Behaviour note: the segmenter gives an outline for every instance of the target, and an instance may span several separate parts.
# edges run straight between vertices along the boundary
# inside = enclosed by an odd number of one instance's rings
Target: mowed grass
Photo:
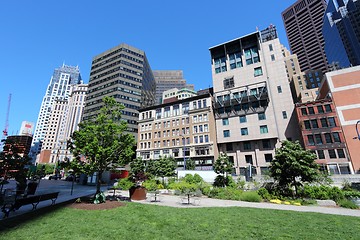
[[[127,203],[126,206],[108,210],[98,210],[94,211],[82,210],[64,207],[31,220],[14,228],[0,232],[0,239],[12,240],[29,239],[35,240],[48,239],[165,239],[276,239],[360,239],[360,218],[313,213],[307,213],[288,211],[258,209],[234,207],[220,208],[175,208],[134,203]]]

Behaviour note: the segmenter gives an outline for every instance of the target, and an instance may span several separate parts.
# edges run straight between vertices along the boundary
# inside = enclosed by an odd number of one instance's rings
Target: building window
[[[268,139],[264,139],[263,141],[262,139],[262,144],[264,149],[270,149],[271,147],[270,140]]]
[[[222,124],[225,125],[229,125],[229,121],[228,118],[224,118],[223,120],[222,118]]]
[[[223,132],[223,136],[226,137],[230,137],[230,131],[228,130],[224,130]]]
[[[301,108],[301,112],[303,116],[308,115],[307,110],[306,108]]]
[[[326,128],[328,127],[327,119],[326,118],[322,118],[320,119],[321,125],[321,127]]]
[[[308,145],[312,146],[315,145],[314,139],[313,135],[307,135],[308,141]]]
[[[269,51],[273,51],[273,45],[271,44],[269,44]]]
[[[328,150],[329,154],[329,157],[333,159],[334,158],[336,158],[336,154],[334,149],[330,149]]]
[[[340,143],[341,142],[340,135],[338,132],[334,132],[332,133],[334,141],[335,142]]]
[[[308,107],[309,114],[315,114],[314,109],[313,107]]]
[[[260,127],[260,133],[263,134],[268,133],[268,129],[267,125],[263,125],[261,126]]]
[[[222,58],[218,58],[214,59],[215,67],[215,73],[218,73],[227,71],[226,64],[226,57],[220,57]]]
[[[317,150],[318,155],[318,159],[325,159],[324,151],[322,150]]]
[[[241,135],[248,135],[248,129],[246,128],[241,128]]]
[[[247,120],[246,115],[241,116],[239,117],[240,121],[240,123],[244,123],[248,121]]]
[[[229,58],[230,68],[231,69],[239,68],[243,66],[241,57],[241,53],[239,52],[235,53],[229,54]]]
[[[267,162],[271,162],[273,158],[272,155],[273,154],[267,154],[263,155],[265,156],[265,161]]]
[[[287,115],[286,111],[282,111],[282,113],[283,119],[287,119]]]
[[[320,106],[317,106],[318,113],[324,113],[324,110],[322,105],[318,105]]]
[[[328,118],[329,126],[330,127],[336,127],[335,117],[334,119],[334,117],[330,117]]]
[[[326,143],[332,143],[332,141],[331,134],[329,133],[325,133],[325,137]]]
[[[277,86],[278,93],[282,93],[282,89],[281,86]]]
[[[345,153],[343,149],[337,149],[337,153],[339,158],[345,158]]]
[[[227,143],[226,146],[226,151],[233,151],[233,147],[232,143]]]
[[[251,142],[249,141],[244,141],[243,144],[244,150],[251,150]]]
[[[322,139],[321,134],[315,134],[315,138],[317,146],[318,145],[322,145],[323,143]]]
[[[317,119],[314,119],[310,120],[312,128],[315,129],[319,128],[318,127],[318,124]]]
[[[255,77],[263,75],[262,68],[260,67],[256,67],[258,68],[254,68],[254,77]]]
[[[266,120],[266,116],[265,113],[258,113],[258,120]]]
[[[250,48],[244,49],[244,51],[246,64],[248,65],[259,62],[260,60],[257,47],[255,46]]]
[[[247,164],[253,164],[252,157],[252,155],[245,155],[245,160]]]
[[[275,61],[275,55],[273,53],[271,56],[271,61]]]
[[[198,142],[198,136],[194,136],[194,143],[197,144]]]
[[[234,78],[232,77],[230,78],[228,78],[223,81],[224,87],[224,89],[226,89],[234,87]]]
[[[309,120],[305,120],[304,123],[305,129],[311,129],[310,121]]]
[[[327,112],[332,112],[331,105],[330,104],[326,104],[327,105],[324,105],[326,113]]]

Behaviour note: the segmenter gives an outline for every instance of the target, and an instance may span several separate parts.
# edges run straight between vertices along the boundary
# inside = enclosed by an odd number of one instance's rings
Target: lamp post
[[[185,149],[185,137],[182,133],[180,136],[182,137],[183,145],[183,156],[184,166],[184,170],[186,170],[186,164]]]

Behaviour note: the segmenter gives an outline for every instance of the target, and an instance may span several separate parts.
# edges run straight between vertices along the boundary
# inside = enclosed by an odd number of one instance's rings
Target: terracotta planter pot
[[[133,187],[129,189],[130,197],[133,200],[145,200],[146,198],[147,191],[146,188],[142,187]]]

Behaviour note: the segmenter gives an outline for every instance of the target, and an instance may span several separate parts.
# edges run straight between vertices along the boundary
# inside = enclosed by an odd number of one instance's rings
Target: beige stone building
[[[294,114],[294,106],[286,70],[284,63],[285,59],[283,53],[284,47],[280,44],[275,27],[271,26],[260,32],[255,32],[210,48],[214,94],[215,102],[214,106],[219,152],[226,152],[235,165],[234,173],[244,175],[265,173],[275,154],[275,147],[280,147],[280,141],[287,139],[296,140],[299,136],[298,128]]]
[[[218,152],[216,144],[216,135],[214,115],[212,109],[212,98],[211,94],[212,88],[207,91],[203,91],[196,96],[146,108],[140,110],[138,130],[137,156],[145,160],[157,159],[161,156],[173,156],[177,161],[179,168],[183,168],[184,164],[189,158],[196,162],[196,169],[201,170],[211,170],[214,159],[218,157]]]

